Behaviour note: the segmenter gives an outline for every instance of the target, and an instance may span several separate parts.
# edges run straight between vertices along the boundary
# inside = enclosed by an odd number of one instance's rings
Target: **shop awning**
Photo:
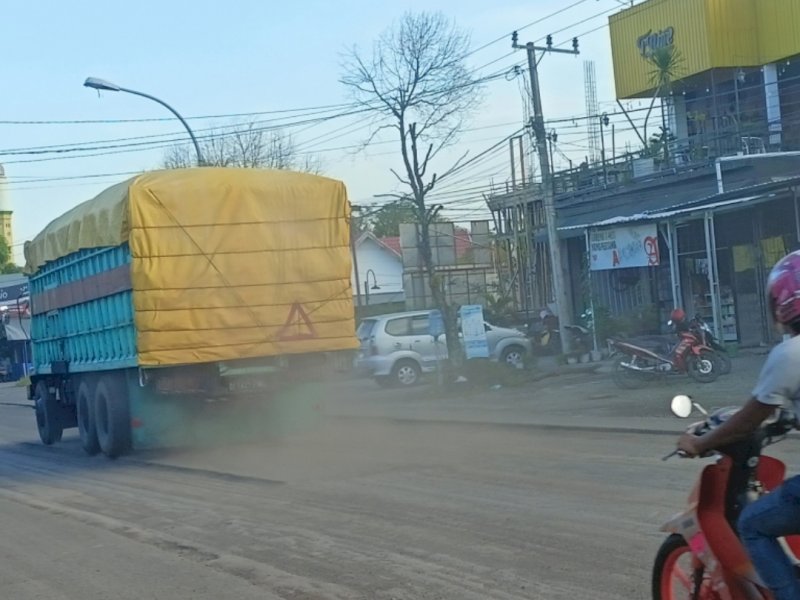
[[[773,198],[776,194],[772,193],[767,195],[751,196],[705,204],[699,206],[693,205],[675,209],[655,212],[647,212],[626,216],[622,216],[584,224],[558,228],[563,231],[611,226],[629,223],[665,220],[676,216],[713,211],[726,207],[730,207],[750,202],[763,201]]]
[[[755,204],[773,199],[777,194],[779,190],[783,190],[800,184],[800,177],[791,177],[771,182],[714,195],[667,207],[643,211],[628,215],[622,215],[595,221],[588,221],[584,223],[559,227],[559,231],[564,233],[566,237],[571,237],[575,232],[592,228],[607,227],[629,223],[655,221],[661,221],[680,216],[710,211],[718,212],[747,203]]]

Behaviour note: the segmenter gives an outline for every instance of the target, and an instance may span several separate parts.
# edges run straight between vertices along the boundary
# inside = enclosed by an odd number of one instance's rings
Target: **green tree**
[[[650,68],[648,75],[650,83],[653,87],[654,93],[643,123],[643,139],[647,140],[647,124],[656,100],[661,98],[662,128],[665,132],[667,128],[665,105],[671,91],[673,81],[679,77],[683,68],[684,60],[681,51],[672,45],[653,50],[647,57]],[[663,144],[664,160],[668,162],[668,144]]]
[[[17,274],[23,272],[23,267],[11,262],[4,265],[1,270],[3,274]]]
[[[643,157],[649,157],[658,159],[660,157],[666,152],[665,148],[671,144],[677,139],[668,130],[663,127],[659,127],[659,132],[652,135],[648,141],[648,146],[641,151],[640,156]]]
[[[22,272],[22,268],[14,263],[12,251],[5,237],[0,234],[0,273],[5,274],[20,273]]]
[[[0,266],[5,265],[12,262],[12,254],[11,249],[6,238],[2,235],[0,235]]]
[[[412,223],[417,223],[417,213],[413,203],[406,200],[398,200],[386,204],[382,206],[374,212],[367,219],[367,226],[374,235],[380,238],[382,237],[399,236],[399,229],[401,224]]]
[[[367,228],[377,237],[384,237],[399,236],[400,224],[419,223],[418,212],[414,203],[410,200],[400,199],[383,205],[369,213],[365,220]],[[432,215],[431,222],[448,223],[449,220],[439,215]]]

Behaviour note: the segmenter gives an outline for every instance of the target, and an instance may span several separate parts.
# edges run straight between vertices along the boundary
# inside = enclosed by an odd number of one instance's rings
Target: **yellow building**
[[[616,92],[618,99],[664,97],[668,106],[670,131],[687,150],[724,154],[737,151],[797,149],[800,145],[800,2],[796,0],[649,0],[613,15],[609,20]],[[676,54],[677,62],[672,83],[658,89],[653,57],[661,48]]]
[[[0,232],[6,240],[9,246],[13,249],[13,226],[12,219],[13,213],[10,201],[7,194],[4,168],[0,164]]]

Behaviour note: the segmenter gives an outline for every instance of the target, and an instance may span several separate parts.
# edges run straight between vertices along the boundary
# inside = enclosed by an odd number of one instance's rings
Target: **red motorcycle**
[[[736,523],[743,508],[782,483],[785,472],[785,464],[774,458],[761,455],[762,448],[783,439],[798,423],[792,412],[781,410],[750,436],[709,453],[717,456],[717,460],[703,469],[690,495],[687,509],[671,519],[661,529],[669,534],[657,553],[652,574],[652,596],[654,600],[694,599],[699,600],[771,600],[772,596],[756,573],[736,532]],[[673,414],[686,419],[695,407],[704,414],[704,420],[691,426],[688,430],[698,436],[719,426],[739,409],[733,408],[720,409],[710,414],[687,396],[676,396],[672,402]],[[781,541],[792,563],[797,564],[800,551],[800,536],[790,536]],[[683,456],[677,449],[663,459],[676,455]]]
[[[618,339],[609,340],[609,346],[613,354],[619,355],[614,364],[613,377],[616,384],[623,389],[634,389],[652,380],[669,375],[688,375],[700,383],[710,383],[716,380],[720,374],[719,364],[713,350],[704,344],[696,332],[688,330],[678,332],[679,340],[668,353],[629,341]]]

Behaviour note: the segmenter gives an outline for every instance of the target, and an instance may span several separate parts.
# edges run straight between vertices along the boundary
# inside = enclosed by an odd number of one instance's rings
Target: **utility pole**
[[[600,125],[601,149],[601,157],[603,170],[604,184],[604,188],[607,188],[608,184],[608,175],[606,158],[604,134],[604,126],[608,127],[609,121],[608,114],[604,113],[599,117]]]
[[[556,131],[553,130],[547,134],[547,139],[549,143],[549,157],[551,169],[551,173],[554,174],[555,167],[554,162],[553,146],[557,142],[558,136]],[[553,188],[553,192],[555,195],[555,187],[554,176],[551,181]]]
[[[518,34],[515,30],[512,35],[512,48],[517,49],[525,49],[527,53],[534,115],[532,125],[534,131],[540,163],[544,213],[547,227],[555,301],[560,325],[560,334],[563,354],[569,353],[572,345],[566,326],[571,324],[572,316],[568,304],[568,294],[562,264],[561,249],[557,230],[554,197],[553,181],[548,151],[540,90],[536,55],[536,51],[561,53],[577,55],[579,51],[577,38],[572,39],[572,49],[568,50],[552,47],[552,36],[548,34],[546,47],[536,47],[532,41],[522,46],[518,42]]]

